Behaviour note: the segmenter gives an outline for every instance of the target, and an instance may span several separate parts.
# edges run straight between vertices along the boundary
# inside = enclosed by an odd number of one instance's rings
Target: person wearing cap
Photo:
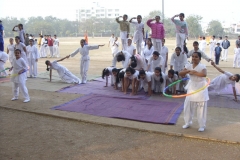
[[[228,87],[228,85],[231,85],[232,87],[234,98],[234,99],[232,100],[237,101],[237,92],[235,87],[235,83],[238,82],[239,82],[240,76],[239,74],[235,74],[235,75],[229,72],[225,71],[220,68],[216,66],[216,65],[212,60],[211,65],[214,67],[220,72],[223,73],[212,80],[208,88],[209,91],[215,91],[219,94],[222,90]]]
[[[2,22],[0,19],[0,51],[4,51],[4,42],[3,35],[4,27],[2,26]]]

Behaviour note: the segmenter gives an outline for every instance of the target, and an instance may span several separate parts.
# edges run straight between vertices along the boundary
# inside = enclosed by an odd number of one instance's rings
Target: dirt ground
[[[227,159],[232,160],[240,159],[239,155],[240,145],[232,145],[225,143],[221,143],[197,140],[167,136],[134,130],[111,126],[111,127],[68,120],[64,119],[38,115],[31,113],[27,113],[19,111],[0,108],[0,160],[10,159],[43,160],[61,160],[72,159],[76,160],[109,159],[164,159]],[[89,38],[89,44],[106,44],[98,50],[94,50],[90,52],[90,66],[88,74],[89,78],[100,76],[102,69],[111,65],[112,56],[109,47],[107,46],[109,38]],[[51,95],[52,90],[66,86],[58,80],[52,82],[46,87],[36,84],[36,88],[31,88],[29,92],[33,95],[41,95],[48,93],[48,100],[42,102],[37,96],[33,97],[27,107],[31,104],[38,105],[43,105],[43,103],[51,103],[51,100],[57,97],[55,93]],[[79,47],[79,42],[80,38],[59,38],[60,42],[60,50],[61,58],[71,53]],[[70,71],[79,76],[79,64],[80,54],[65,60],[60,63],[68,68]],[[240,69],[235,69],[232,67],[234,42],[232,39],[228,62],[220,62],[220,67],[223,69],[233,73],[240,73]],[[17,103],[11,103],[10,99],[12,98],[10,93],[11,87],[4,84],[4,88],[0,83],[1,93],[0,104],[11,105],[17,105]],[[46,70],[45,60],[49,59],[52,61],[57,58],[44,58],[39,60],[38,64],[39,74],[43,75],[47,78],[48,74]],[[211,78],[221,74],[203,59],[202,63],[207,64],[208,76]],[[169,55],[172,55],[175,44],[175,40],[167,40],[166,45],[169,49]],[[189,40],[188,49],[191,50],[193,40]],[[3,93],[2,89],[8,89],[7,93]],[[64,96],[59,103],[65,101]],[[210,53],[208,47],[206,53]],[[9,43],[5,40],[5,45]],[[8,67],[9,63],[4,66]],[[118,64],[119,68],[122,65]],[[43,79],[44,82],[48,79]]]

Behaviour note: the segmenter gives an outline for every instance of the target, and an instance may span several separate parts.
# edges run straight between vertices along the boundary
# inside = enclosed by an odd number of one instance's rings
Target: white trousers
[[[140,56],[141,55],[142,47],[142,41],[138,40],[137,39],[136,46],[137,52]]]
[[[160,53],[161,53],[162,45],[162,43],[161,39],[158,39],[152,38],[152,42],[154,47],[154,50]]]
[[[176,33],[176,46],[181,48],[182,52],[183,50],[184,42],[186,38],[186,35],[182,33]]]
[[[60,57],[59,48],[59,46],[58,45],[54,45],[53,48],[53,55],[57,57]]]
[[[28,92],[28,90],[26,86],[25,82],[23,83],[12,83],[12,87],[13,95],[15,98],[18,98],[19,94],[19,90],[20,88],[20,93],[21,91],[25,99],[30,99]]]
[[[122,50],[125,50],[123,51],[127,50],[127,39],[121,39],[122,45]]]
[[[233,65],[233,67],[237,67],[240,68],[240,55],[234,54]]]
[[[5,69],[4,66],[5,63],[1,61],[0,62],[0,71],[1,71],[3,72],[0,72],[0,75],[5,76],[7,76],[7,74],[6,70],[3,69]],[[3,71],[3,70],[4,70],[5,71]]]
[[[37,64],[36,59],[34,59],[28,58],[29,68],[29,75],[32,76],[36,77],[37,75]]]
[[[184,104],[184,120],[186,125],[191,125],[195,110],[197,107],[197,116],[199,127],[200,128],[204,128],[206,127],[207,111],[207,101],[201,102],[192,102],[188,100],[187,99],[186,97]]]
[[[53,57],[53,46],[49,46],[50,53],[50,57]]]
[[[210,55],[209,55],[211,59],[213,54],[213,58],[215,55],[215,48],[211,48],[210,46]]]
[[[223,49],[223,51],[221,55],[222,55],[222,60],[227,61],[228,51],[228,49]]]
[[[86,83],[87,81],[87,72],[89,68],[89,60],[81,60],[80,69],[80,73],[82,80],[82,82]]]

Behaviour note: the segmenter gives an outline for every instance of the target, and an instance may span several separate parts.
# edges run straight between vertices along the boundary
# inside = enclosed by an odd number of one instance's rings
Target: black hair
[[[211,36],[214,38],[215,38],[215,35]]]
[[[202,38],[205,40],[205,37]]]
[[[200,61],[202,56],[200,52],[194,52],[193,55],[194,53],[198,54],[199,60],[200,58]]]
[[[217,45],[220,45],[220,43],[217,43]]]
[[[175,50],[178,50],[176,49],[180,50],[180,53],[182,51],[181,47],[176,47]]]
[[[139,72],[138,79],[140,79],[140,75],[146,75],[146,72],[144,70],[140,70]]]
[[[118,77],[120,79],[124,78],[125,71],[121,71],[123,72],[119,72]]]
[[[239,74],[235,74],[235,75],[238,79],[237,78],[236,82],[239,82],[240,78],[240,75]]]
[[[49,67],[48,63],[50,63],[50,61],[48,60],[46,60],[45,63],[47,66],[46,70],[49,71],[50,68]]]
[[[201,38],[202,38],[202,36],[198,37]]]
[[[15,36],[15,38],[20,40],[20,37],[19,36]]]
[[[126,68],[126,71],[124,72],[131,72],[129,73],[134,74],[136,72],[135,69],[134,69],[130,67]]]
[[[102,78],[103,80],[105,76],[111,72],[107,69],[109,68],[104,68],[102,72]]]
[[[85,39],[81,39],[80,42],[84,41],[83,42],[84,44],[86,42]]]
[[[34,39],[29,39],[29,41],[34,41]]]
[[[126,14],[124,14],[123,17],[126,16],[127,19],[128,17],[128,15]]]
[[[19,49],[15,49],[14,52],[15,54],[15,51],[19,51],[21,55],[21,50]]]
[[[130,65],[133,69],[134,68],[137,66],[137,61],[135,56],[134,55],[129,59],[131,60]]]
[[[160,83],[163,83],[164,80],[163,79],[162,72],[160,67],[157,67],[154,69],[160,72]]]
[[[116,74],[116,83],[119,83],[120,82],[120,78],[119,77],[120,72],[123,68],[117,69],[117,68],[112,69],[112,72],[116,72],[117,74]],[[124,74],[123,74],[123,77],[122,78],[124,77]],[[126,73],[124,72],[124,73]]]
[[[159,17],[161,16],[157,15],[154,17],[158,17],[161,18]]]
[[[151,49],[153,45],[152,42],[151,38],[146,39],[151,42],[151,46],[150,44],[149,49]]]
[[[23,30],[23,24],[17,24],[22,27]]]
[[[159,56],[161,54],[157,51],[155,51],[154,50],[153,55]]]
[[[184,13],[180,13],[179,15],[184,17],[183,18],[185,17]]]
[[[139,16],[142,20],[142,16],[141,15],[137,15],[138,18]]]
[[[194,40],[193,45],[199,45],[199,44],[196,40],[195,42]]]
[[[221,35],[219,38],[222,39]]]
[[[125,61],[125,56],[122,54],[118,54],[117,56],[117,60],[118,62],[123,61]]]
[[[168,74],[174,75],[175,74],[178,76],[179,75],[178,71],[173,71],[175,70],[171,69],[168,71]]]
[[[224,36],[227,38],[228,38],[228,36]]]

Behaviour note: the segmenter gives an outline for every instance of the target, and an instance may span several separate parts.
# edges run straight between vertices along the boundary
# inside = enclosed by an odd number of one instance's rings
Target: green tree
[[[186,21],[188,25],[188,29],[189,35],[190,37],[194,37],[195,39],[201,35],[203,34],[201,23],[202,17],[198,15],[191,15],[187,17],[186,20]]]
[[[208,25],[207,32],[209,35],[222,36],[223,36],[224,32],[224,30],[221,23],[217,20],[213,20],[211,21],[210,21]]]

